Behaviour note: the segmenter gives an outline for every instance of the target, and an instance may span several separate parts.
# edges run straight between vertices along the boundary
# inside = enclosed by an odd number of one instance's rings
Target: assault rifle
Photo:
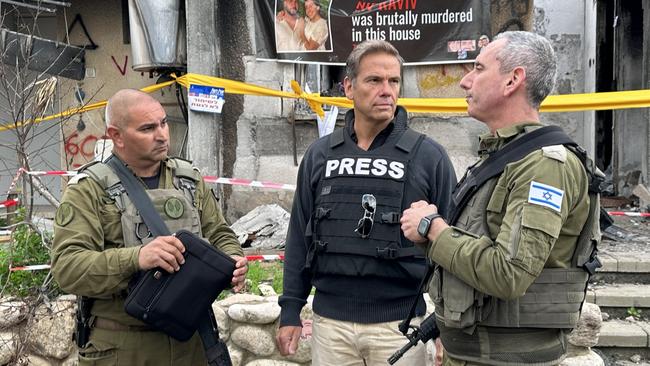
[[[78,296],[77,300],[76,321],[76,327],[74,335],[74,339],[78,347],[82,348],[85,347],[89,339],[91,328],[90,320],[91,316],[91,310],[94,299],[82,296]]]
[[[409,342],[396,352],[388,359],[388,363],[392,365],[398,361],[409,349],[417,345],[418,341],[421,341],[424,345],[428,340],[439,338],[440,332],[436,324],[435,313],[433,313],[420,324],[420,327],[414,326],[408,326],[412,329],[412,333],[406,333],[405,335]]]

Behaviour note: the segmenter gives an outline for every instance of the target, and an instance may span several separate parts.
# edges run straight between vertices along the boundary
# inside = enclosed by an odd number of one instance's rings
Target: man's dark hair
[[[379,53],[384,53],[395,57],[398,61],[400,65],[400,77],[402,74],[404,61],[395,47],[387,41],[379,40],[366,40],[355,47],[347,58],[346,65],[346,77],[352,82],[354,82],[358,73],[358,69],[362,59],[367,55]]]

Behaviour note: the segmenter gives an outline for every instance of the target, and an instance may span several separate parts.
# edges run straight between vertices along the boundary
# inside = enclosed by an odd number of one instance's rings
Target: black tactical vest
[[[425,136],[410,129],[403,131],[394,131],[389,135],[385,144],[371,151],[361,150],[343,128],[331,134],[327,158],[322,177],[317,188],[312,223],[313,241],[308,252],[306,267],[312,267],[315,273],[357,276],[370,275],[402,279],[420,279],[424,274],[424,253],[402,235],[399,222],[403,208],[405,183],[409,176],[409,163]],[[368,236],[364,238],[355,230],[365,211],[361,204],[363,194],[371,194],[377,199],[372,228]]]

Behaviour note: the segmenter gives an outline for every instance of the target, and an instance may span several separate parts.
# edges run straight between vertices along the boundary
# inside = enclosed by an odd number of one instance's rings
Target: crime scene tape
[[[75,171],[25,171],[28,175],[41,176],[45,175],[66,176],[73,176],[77,174],[77,172]]]
[[[11,182],[7,191],[7,195],[9,195],[10,194],[17,183],[19,178],[25,171],[21,166],[17,171],[15,176]]]
[[[246,186],[261,188],[279,189],[296,191],[295,185],[280,183],[260,181],[238,178],[230,178],[211,176],[203,176],[204,181],[207,183],[224,184]],[[23,172],[29,175],[40,176],[73,176],[78,173],[75,171],[27,171],[21,168]]]
[[[267,261],[284,260],[284,255],[248,255],[246,257],[248,261]]]
[[[11,272],[18,271],[32,271],[48,269],[51,267],[49,264],[43,264],[41,265],[35,265],[23,266],[11,267],[10,270]]]
[[[177,77],[172,74],[173,80],[149,86],[139,89],[144,92],[150,93],[171,85],[177,83],[187,88],[192,84],[224,88],[225,93],[300,99],[304,99],[316,114],[322,117],[324,112],[322,108],[323,104],[332,105],[345,108],[352,108],[352,101],[344,97],[323,97],[316,93],[304,93],[297,83],[291,81],[291,87],[294,92],[281,91],[252,84],[205,75],[190,73]],[[540,108],[541,112],[560,112],[594,110],[606,110],[650,107],[650,90],[633,90],[631,91],[601,92],[595,93],[552,95],[545,99]],[[467,106],[465,98],[399,98],[398,104],[404,106],[410,113],[446,113],[467,114]],[[38,123],[106,107],[106,100],[79,107],[72,108],[57,114],[15,123],[11,122],[0,124],[0,131],[10,130],[31,123]]]
[[[203,176],[204,181],[208,183],[217,183],[233,185],[238,185],[254,187],[263,188],[282,189],[295,191],[296,188],[295,185],[279,183],[258,181],[251,180],[238,178],[227,178],[212,176]]]
[[[283,255],[249,255],[245,257],[249,261],[283,261],[285,256]],[[42,264],[40,265],[32,265],[12,267],[10,269],[11,272],[18,271],[33,271],[49,269],[52,267],[48,264]]]
[[[621,216],[640,217],[650,217],[650,213],[640,212],[631,212],[615,211],[611,211],[607,213],[612,216]]]
[[[19,200],[15,199],[8,199],[10,200],[1,201],[0,204],[0,208],[5,208],[15,206],[19,203]]]

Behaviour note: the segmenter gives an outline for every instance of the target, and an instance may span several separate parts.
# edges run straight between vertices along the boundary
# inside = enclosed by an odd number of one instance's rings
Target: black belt
[[[109,319],[97,317],[93,323],[93,327],[100,329],[114,331],[133,331],[137,332],[148,331],[155,331],[155,329],[149,326],[145,325],[126,325]]]

